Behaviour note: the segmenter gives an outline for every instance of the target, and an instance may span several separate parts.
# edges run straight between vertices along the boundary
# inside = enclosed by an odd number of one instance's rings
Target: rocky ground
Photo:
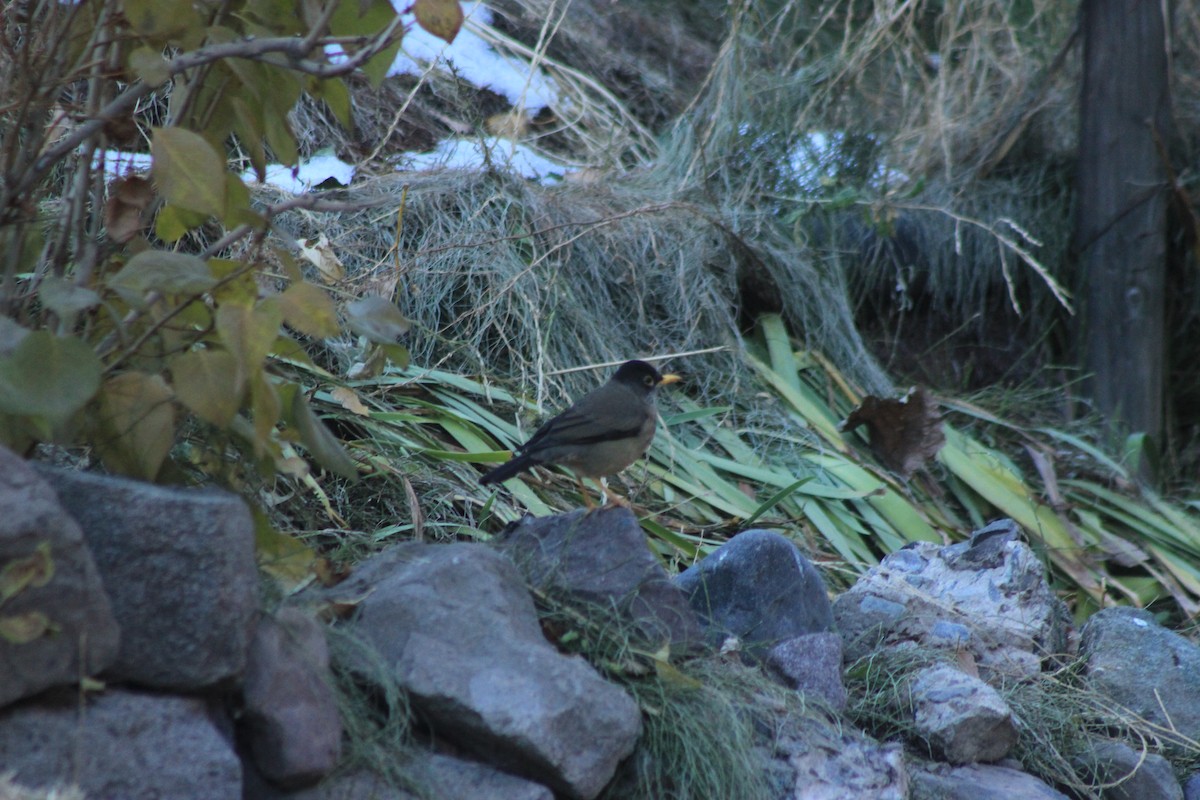
[[[783,534],[746,530],[680,575],[667,575],[629,510],[617,508],[521,520],[492,543],[398,544],[365,561],[341,582],[308,588],[279,602],[260,586],[251,514],[237,496],[215,491],[170,489],[28,463],[0,451],[0,632],[0,796],[73,784],[88,798],[486,798],[522,800],[704,796],[683,775],[671,775],[667,702],[716,707],[734,697],[728,726],[691,737],[708,764],[727,755],[742,770],[729,789],[768,798],[1200,798],[1196,777],[1179,781],[1181,743],[1200,740],[1200,647],[1137,609],[1113,606],[1092,616],[1078,633],[1065,607],[1046,584],[1042,564],[1015,522],[999,520],[952,547],[919,542],[892,554],[831,602],[820,573]],[[1064,707],[1089,724],[1039,731],[1027,698],[1066,686]],[[391,721],[407,729],[401,748],[365,747],[364,711],[347,704],[347,677],[367,706],[377,736]],[[648,686],[667,687],[653,702]]]

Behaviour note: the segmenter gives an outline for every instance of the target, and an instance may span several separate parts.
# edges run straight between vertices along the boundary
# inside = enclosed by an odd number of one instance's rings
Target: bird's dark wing
[[[592,444],[636,437],[641,433],[647,418],[653,413],[643,397],[621,385],[611,383],[585,397],[562,413],[543,424],[519,451],[531,455],[541,448]]]

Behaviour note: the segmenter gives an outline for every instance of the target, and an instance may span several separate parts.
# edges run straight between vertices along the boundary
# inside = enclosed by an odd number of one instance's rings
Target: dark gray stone
[[[19,563],[45,559],[50,579],[36,579],[8,599],[0,600],[0,623],[41,615],[53,628],[27,641],[13,642],[0,635],[0,707],[57,685],[77,683],[81,676],[95,675],[116,661],[121,633],[94,562],[77,522],[62,508],[53,490],[28,464],[8,450],[0,446],[0,575],[9,567],[12,581]]]
[[[82,711],[76,695],[65,695],[59,703],[43,698],[0,711],[0,748],[4,770],[15,772],[15,782],[26,786],[41,787],[74,782],[89,797],[98,800],[142,798],[161,800],[234,800],[242,795],[242,771],[238,758],[210,716],[204,701],[198,699],[111,690],[89,699]]]
[[[996,761],[1005,757],[1017,743],[1018,733],[1012,711],[996,691],[981,680],[945,664],[923,668],[912,677],[909,688],[916,730],[948,763],[955,764]]]
[[[498,548],[512,559],[532,586],[572,602],[580,603],[607,615],[616,611],[652,650],[667,642],[674,652],[684,652],[700,644],[703,636],[698,619],[683,593],[673,584],[658,559],[650,551],[638,521],[628,508],[609,506],[594,512],[579,511],[549,517],[526,517],[509,527],[497,540]]]
[[[364,770],[331,776],[316,786],[300,790],[284,791],[252,773],[248,775],[244,800],[554,800],[554,795],[548,788],[476,762],[430,752],[397,756],[402,763],[397,768],[403,773],[405,785],[411,786],[413,791],[397,788],[380,775]]]
[[[433,545],[410,544],[397,546],[326,595],[361,600],[352,630],[372,644],[436,734],[506,771],[519,774],[573,798],[594,798],[614,774],[617,764],[632,752],[642,728],[639,707],[623,690],[603,680],[582,658],[562,656],[544,639],[531,597],[512,562],[488,546],[467,544]]]
[[[250,646],[243,691],[248,742],[259,772],[274,783],[286,787],[310,786],[332,771],[340,759],[342,727],[336,698],[329,684],[329,653],[323,628],[314,620],[294,609],[284,609],[275,617],[262,617]]]
[[[847,660],[859,660],[881,646],[910,643],[936,648],[957,655],[962,651],[972,656],[984,680],[1006,677],[1020,678],[1037,676],[1045,663],[1055,663],[1074,649],[1073,633],[1067,609],[1046,583],[1044,566],[1030,548],[1015,538],[1019,530],[1011,520],[1002,520],[977,531],[969,541],[947,546],[918,541],[888,556],[862,576],[854,586],[833,601],[833,613],[844,640]]]
[[[1108,696],[1118,705],[1152,722],[1175,730],[1193,740],[1200,738],[1200,648],[1184,637],[1157,624],[1148,612],[1128,607],[1116,607],[1102,610],[1089,618],[1081,633],[1080,652],[1089,684],[1097,691]]]
[[[253,523],[248,508],[238,496],[224,491],[166,488],[122,478],[65,471],[39,466],[39,472],[51,483],[64,507],[79,522],[112,602],[113,611],[122,629],[120,653],[108,676],[160,689],[194,690],[240,677],[244,669],[247,649],[258,610],[258,578],[255,560]]]
[[[1200,773],[1194,773],[1188,777],[1183,787],[1184,800],[1200,800]]]
[[[1069,798],[1033,776],[1010,767],[984,764],[970,764],[963,766],[952,766],[944,764],[914,765],[911,769],[911,800],[1069,800]]]
[[[772,648],[767,655],[765,665],[783,684],[803,692],[837,711],[844,710],[847,700],[847,694],[843,679],[843,661],[842,642],[838,633],[822,632],[795,637]]]
[[[801,635],[829,631],[832,627],[832,615],[825,585],[816,569],[787,538],[773,532],[755,529],[738,534],[704,559],[677,576],[675,582],[689,597],[692,606],[708,626],[707,639],[717,647],[729,636],[737,637],[745,653],[761,660],[773,646]]]
[[[1106,785],[1100,794],[1106,800],[1184,800],[1184,792],[1175,777],[1170,763],[1160,755],[1135,750],[1124,743],[1113,741],[1102,741],[1094,744],[1090,752],[1076,759],[1076,766],[1096,782]]]

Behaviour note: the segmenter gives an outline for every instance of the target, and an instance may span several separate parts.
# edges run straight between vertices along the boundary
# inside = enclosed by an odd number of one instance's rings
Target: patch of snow
[[[103,161],[104,173],[106,183],[126,175],[149,172],[152,162],[150,153],[133,153],[116,150],[97,151],[93,157],[93,168],[98,168]]]
[[[481,169],[490,165],[504,167],[527,179],[535,179],[544,184],[557,183],[571,169],[541,155],[525,145],[497,137],[471,138],[452,138],[443,140],[431,151],[426,153],[408,154],[403,165],[397,168],[401,171],[433,169],[439,167],[453,169]]]
[[[329,151],[320,151],[307,160],[303,160],[294,168],[277,164],[270,164],[266,166],[265,183],[293,194],[304,194],[331,178],[343,186],[348,186],[352,181],[355,174],[356,165],[344,163]],[[243,180],[256,183],[257,177],[251,168],[242,173]]]
[[[493,21],[492,11],[481,2],[462,2],[463,10],[466,21],[451,44],[430,34],[416,24],[413,14],[404,14],[405,33],[400,50],[387,75],[407,74],[420,75],[424,72],[420,62],[437,64],[441,69],[451,70],[477,87],[488,89],[507,98],[513,105],[528,110],[531,115],[557,102],[557,92],[554,83],[537,68],[518,59],[496,52],[474,29],[490,27]],[[409,0],[391,0],[398,13],[405,11],[410,5]]]

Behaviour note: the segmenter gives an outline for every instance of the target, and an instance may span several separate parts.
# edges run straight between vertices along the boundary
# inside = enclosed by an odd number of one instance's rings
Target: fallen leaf
[[[941,417],[935,400],[919,385],[900,399],[884,398],[868,395],[839,427],[844,431],[852,431],[863,425],[867,427],[871,449],[884,466],[907,478],[938,452],[945,443]]]

